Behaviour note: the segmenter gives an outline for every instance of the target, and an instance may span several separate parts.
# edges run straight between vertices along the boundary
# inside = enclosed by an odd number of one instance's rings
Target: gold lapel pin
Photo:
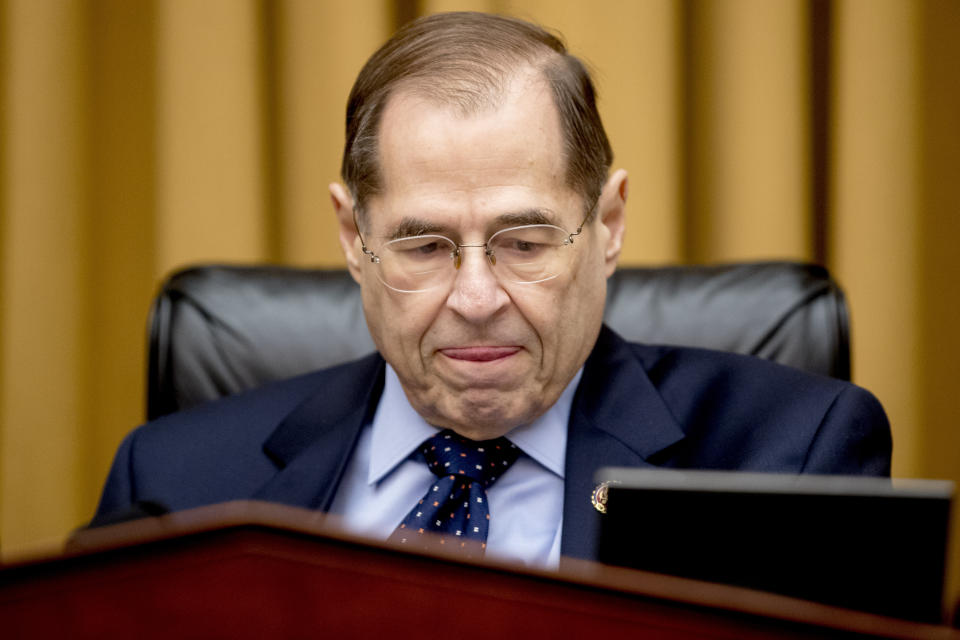
[[[608,489],[611,482],[609,481],[605,481],[595,487],[591,495],[591,502],[596,510],[603,514],[607,514]]]

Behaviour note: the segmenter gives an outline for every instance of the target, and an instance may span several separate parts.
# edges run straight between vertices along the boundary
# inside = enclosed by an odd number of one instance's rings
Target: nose
[[[456,273],[452,289],[447,297],[446,306],[469,322],[476,324],[481,324],[490,319],[510,303],[510,298],[493,271],[491,262],[485,253],[483,245],[461,245],[461,257],[460,266]]]

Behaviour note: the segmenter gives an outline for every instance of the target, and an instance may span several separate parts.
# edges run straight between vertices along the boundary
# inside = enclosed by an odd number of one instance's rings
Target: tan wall
[[[0,0],[0,553],[10,556],[55,543],[90,516],[115,445],[143,415],[144,327],[148,303],[163,274],[197,261],[275,261],[305,265],[341,265],[325,184],[337,177],[346,93],[362,62],[416,3],[363,0],[348,2],[221,0]],[[536,0],[453,2],[420,2],[423,12],[461,7],[505,11],[554,26],[597,71],[602,110],[620,165],[632,175],[624,264],[784,258],[812,259],[828,265],[848,291],[853,313],[855,379],[881,397],[895,427],[895,475],[960,478],[960,442],[955,389],[960,359],[957,243],[960,205],[960,73],[960,4],[952,0],[839,0],[828,4],[793,0],[614,0],[598,4]]]

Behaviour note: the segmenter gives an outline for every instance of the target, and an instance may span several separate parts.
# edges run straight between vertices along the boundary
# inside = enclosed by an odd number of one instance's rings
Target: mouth
[[[522,348],[515,346],[473,346],[469,347],[456,347],[440,349],[440,353],[449,358],[456,360],[471,362],[491,362],[507,358],[519,352]]]

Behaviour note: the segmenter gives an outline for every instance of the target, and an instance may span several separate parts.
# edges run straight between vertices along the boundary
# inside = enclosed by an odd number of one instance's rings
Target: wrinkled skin
[[[340,184],[331,184],[331,194],[340,225],[340,241],[353,277],[360,283],[367,322],[376,347],[396,371],[411,405],[433,426],[449,428],[475,441],[497,437],[538,417],[552,406],[590,353],[601,326],[607,278],[613,271],[622,244],[627,173],[618,170],[608,179],[598,204],[597,219],[586,225],[573,244],[569,269],[554,279],[535,284],[516,284],[501,280],[481,249],[467,247],[451,288],[406,294],[384,287],[363,255],[354,223],[351,197]],[[375,252],[397,229],[402,220],[417,220],[462,244],[483,244],[495,231],[515,223],[504,217],[536,210],[572,233],[585,212],[583,197],[568,186],[559,119],[546,84],[531,71],[514,76],[499,106],[466,115],[407,90],[392,96],[384,112],[379,140],[383,190],[367,204],[366,243]]]

